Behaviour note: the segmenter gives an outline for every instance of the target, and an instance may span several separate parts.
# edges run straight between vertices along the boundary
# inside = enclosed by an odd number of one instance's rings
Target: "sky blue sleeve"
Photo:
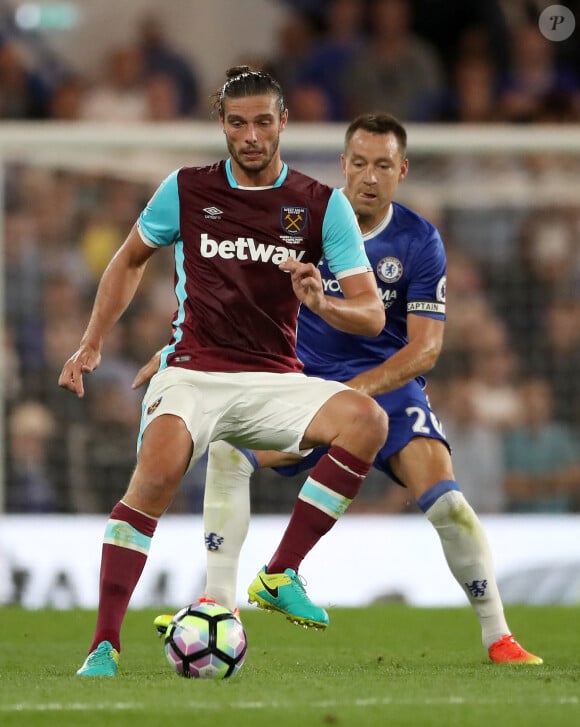
[[[329,200],[323,223],[323,247],[324,255],[332,272],[337,279],[353,274],[372,271],[365,251],[363,239],[352,206],[340,189],[334,189]]]
[[[179,199],[177,177],[179,170],[176,170],[163,180],[139,216],[138,225],[141,236],[151,243],[156,246],[167,246],[173,244],[180,236],[179,213]]]

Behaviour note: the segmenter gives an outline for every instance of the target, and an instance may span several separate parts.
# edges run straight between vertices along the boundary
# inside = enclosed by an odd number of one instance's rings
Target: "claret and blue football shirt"
[[[243,187],[237,184],[228,160],[204,167],[184,167],[170,174],[161,184],[139,217],[138,228],[143,241],[150,246],[174,246],[177,308],[173,322],[173,337],[161,355],[161,368],[169,365],[207,371],[257,371],[288,372],[303,370],[295,352],[296,324],[299,305],[287,273],[278,269],[278,265],[289,257],[317,265],[324,255],[329,270],[337,278],[370,271],[363,241],[351,206],[340,190],[325,185],[284,165],[278,180],[270,187]]]

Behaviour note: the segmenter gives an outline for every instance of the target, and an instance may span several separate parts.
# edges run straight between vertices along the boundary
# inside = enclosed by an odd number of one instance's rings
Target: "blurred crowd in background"
[[[168,340],[174,307],[172,257],[156,255],[131,307],[106,341],[101,367],[88,378],[86,399],[78,400],[55,383],[65,359],[77,348],[101,273],[153,191],[150,185],[107,175],[10,163],[5,173],[5,284],[6,508],[8,512],[108,512],[124,490],[133,468],[142,394],[130,387],[138,368]],[[417,209],[439,227],[448,253],[448,316],[444,352],[429,379],[428,395],[452,442],[457,479],[478,512],[580,512],[580,204],[554,206],[548,199],[544,205],[438,205]],[[288,3],[294,10],[279,31],[278,52],[271,58],[242,57],[238,61],[269,70],[282,82],[293,121],[341,121],[373,108],[388,110],[407,122],[566,122],[580,120],[580,43],[550,43],[537,30],[538,3],[521,1],[330,0]],[[208,118],[209,110],[198,73],[171,44],[159,19],[147,16],[135,30],[136,42],[112,50],[99,80],[87,80],[55,60],[34,67],[34,53],[22,54],[21,39],[5,30],[0,45],[0,118],[6,120],[71,119],[133,121]],[[404,491],[373,473],[351,508],[356,512],[415,512]],[[253,512],[288,512],[302,480],[282,480],[267,470],[254,475]],[[552,173],[580,175],[578,159],[532,156],[517,161],[530,180]],[[173,512],[201,512],[205,462],[187,474]],[[473,159],[444,174],[471,175]]]
[[[574,121],[580,119],[580,46],[576,33],[564,42],[550,42],[538,30],[538,16],[547,3],[538,0],[318,0],[276,0],[288,7],[287,18],[276,31],[276,49],[270,57],[254,56],[251,50],[238,60],[269,71],[282,83],[294,121],[345,121],[360,112],[387,108],[405,122],[526,122],[547,119]],[[38,36],[23,33],[6,17],[0,28],[0,119],[158,121],[208,117],[207,84],[193,61],[171,42],[161,15],[145,15],[133,30],[128,29],[126,44],[110,48],[101,67],[90,77],[85,77],[68,62],[54,54]],[[574,10],[578,0],[568,0],[566,5]]]

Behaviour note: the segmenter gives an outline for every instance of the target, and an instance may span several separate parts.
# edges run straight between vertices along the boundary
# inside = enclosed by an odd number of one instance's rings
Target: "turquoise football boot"
[[[324,609],[313,604],[306,594],[303,579],[293,569],[287,568],[283,573],[267,574],[264,566],[248,588],[249,603],[256,603],[259,608],[277,611],[285,615],[292,622],[296,624],[317,629],[325,629],[329,623],[329,618],[327,613]]]
[[[75,674],[81,676],[98,677],[102,676],[107,677],[112,677],[117,675],[119,659],[119,653],[112,645],[109,641],[103,641],[98,644],[97,648],[90,653],[83,664]]]

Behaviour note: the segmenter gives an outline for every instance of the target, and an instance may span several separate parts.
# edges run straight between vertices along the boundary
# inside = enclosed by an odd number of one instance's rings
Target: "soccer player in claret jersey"
[[[323,443],[331,448],[315,467],[319,491],[334,500],[328,513],[312,507],[292,523],[288,534],[305,555],[355,496],[388,432],[388,417],[372,398],[343,384],[305,376],[295,350],[296,320],[300,303],[316,312],[333,327],[373,337],[383,330],[385,315],[353,210],[342,193],[291,169],[282,161],[279,142],[288,117],[280,85],[268,74],[240,67],[229,70],[225,84],[216,92],[215,103],[229,152],[228,160],[206,167],[184,167],[170,174],[160,185],[104,273],[99,284],[91,316],[79,348],[64,365],[58,384],[83,397],[83,376],[99,365],[103,340],[132,299],[149,258],[162,247],[174,249],[177,310],[172,323],[173,337],[160,355],[160,369],[153,377],[144,398],[136,467],[122,500],[114,506],[104,532],[97,625],[87,658],[77,673],[83,676],[113,676],[117,673],[121,627],[130,599],[140,577],[159,517],[167,510],[188,467],[198,461],[212,440],[224,440],[247,447],[273,448],[296,454]],[[324,618],[324,611],[311,603],[296,572],[287,581],[279,596],[300,620],[314,623]],[[344,300],[324,294],[318,263],[323,254],[343,288]]]
[[[397,188],[408,172],[406,129],[394,118],[384,113],[359,116],[347,128],[342,165],[346,182],[344,192],[356,212],[367,251],[387,313],[387,323],[380,336],[373,338],[336,331],[304,306],[299,313],[297,350],[308,374],[341,381],[373,397],[389,415],[389,433],[374,462],[374,467],[409,490],[439,535],[447,563],[481,623],[483,645],[494,663],[541,664],[543,660],[523,649],[513,637],[506,622],[487,540],[479,519],[462,494],[454,476],[451,456],[441,423],[431,409],[424,388],[423,374],[435,365],[442,346],[445,315],[446,256],[440,235],[433,225],[413,211],[393,201]],[[284,466],[291,458],[276,452],[249,451],[218,441],[210,447],[204,508],[204,528],[209,546],[206,595],[231,608],[235,607],[238,559],[249,521],[249,478],[256,467],[274,467],[282,474],[291,475],[313,466],[325,450],[319,448],[296,465]],[[248,587],[249,600],[261,607],[288,613],[274,595],[282,565],[293,564],[294,538],[287,531],[269,564]],[[317,495],[317,470],[312,471],[299,494],[298,508],[313,501],[321,508],[325,504]],[[326,260],[320,266],[325,290],[340,297],[340,288]],[[163,615],[155,621],[160,629],[171,618]],[[221,519],[224,512],[236,513],[225,521]]]

